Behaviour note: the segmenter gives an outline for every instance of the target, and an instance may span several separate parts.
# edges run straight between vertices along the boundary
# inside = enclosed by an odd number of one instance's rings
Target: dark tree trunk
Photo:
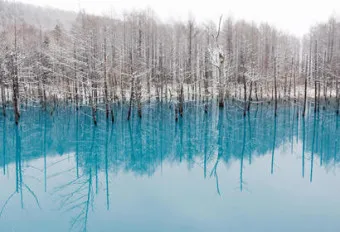
[[[104,78],[104,89],[105,105],[106,119],[109,119],[109,116],[110,110],[108,97],[109,97],[108,89],[108,85],[107,68],[107,45],[106,32],[106,28],[104,28],[104,41],[103,58],[103,64],[104,68],[103,72]]]
[[[12,78],[13,84],[12,82],[13,90],[13,105],[15,117],[15,123],[18,124],[19,122],[20,115],[19,110],[19,88],[18,71],[16,54],[11,57],[12,59]]]
[[[340,109],[340,88],[339,84],[340,86],[339,80],[337,80],[336,87],[336,99],[337,103],[336,112],[338,116],[340,112],[339,113]]]
[[[96,101],[97,95],[97,91],[96,89],[97,87],[93,80],[92,81],[92,95],[90,99],[91,99],[92,113],[92,114],[94,125],[97,125],[97,119],[96,115],[97,111],[97,105]]]
[[[303,112],[302,116],[303,115],[304,118],[306,113],[307,99],[307,86],[308,82],[307,84],[308,80],[308,57],[307,55],[306,62],[305,71],[304,76],[305,74],[304,90],[304,99]]]
[[[4,80],[4,76],[1,72],[1,69],[0,71],[0,76],[1,74],[0,78],[1,92],[2,111],[4,117],[6,117],[6,101],[5,88],[5,84],[3,78]]]
[[[251,80],[250,84],[249,95],[248,107],[247,110],[249,113],[250,109],[250,108],[252,100],[252,90],[253,82]]]
[[[276,71],[276,56],[274,59],[274,92],[275,100],[274,105],[275,103],[274,108],[274,114],[276,118],[277,115],[277,78],[276,74],[277,76]]]

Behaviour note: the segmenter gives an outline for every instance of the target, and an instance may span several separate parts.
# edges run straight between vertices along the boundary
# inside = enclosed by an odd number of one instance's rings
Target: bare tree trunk
[[[6,103],[5,88],[4,76],[1,70],[0,71],[0,80],[1,90],[1,94],[2,110],[3,116],[6,117]]]
[[[245,66],[243,54],[241,54],[240,61],[241,59],[240,65],[241,63],[241,68],[243,84],[244,94],[244,116],[246,116],[247,108],[247,87],[245,71]]]
[[[106,30],[106,26],[104,29],[104,42],[103,61],[103,65],[104,71],[103,69],[104,81],[104,94],[105,100],[104,98],[105,103],[106,119],[110,118],[109,117],[110,110],[108,96],[108,85],[107,68],[107,47]]]
[[[259,101],[258,92],[258,88],[257,81],[255,81],[254,85],[255,83],[255,93],[256,101]]]
[[[321,88],[321,84],[319,80],[318,83],[318,100],[317,103],[318,103],[317,107],[318,105],[317,110],[319,113],[320,109],[320,98]]]
[[[336,102],[337,100],[336,114],[339,115],[340,111],[339,113],[340,109],[340,85],[339,80],[337,80],[336,87],[336,100],[337,98]]]
[[[249,113],[251,104],[252,100],[252,91],[253,81],[250,82],[249,97],[248,106],[247,110]]]
[[[325,104],[326,104],[327,100],[327,87],[326,74],[325,76],[326,70],[325,71],[326,65],[326,54],[327,54],[325,50],[323,58],[323,67],[322,71],[323,83],[323,92]]]
[[[208,52],[207,50],[205,53],[205,62],[204,60],[205,66],[204,83],[204,97],[205,105],[204,110],[206,114],[208,111],[208,97],[209,93],[208,86],[208,81],[210,77],[210,71],[208,65],[209,60],[208,62],[209,57]]]
[[[97,120],[96,116],[97,108],[96,100],[97,96],[97,89],[96,91],[97,86],[94,81],[93,79],[92,81],[92,85],[91,87],[92,89],[90,98],[92,110],[92,114],[94,125],[97,125]]]
[[[304,99],[303,112],[302,116],[303,115],[304,118],[306,113],[307,97],[307,86],[308,82],[307,84],[308,80],[308,55],[306,58],[306,63],[305,72],[304,76],[305,75],[304,91]]]
[[[317,71],[318,69],[317,64],[318,66],[317,59],[317,40],[315,41],[314,56],[314,85],[315,89],[314,104],[314,110],[315,114],[317,110],[317,105],[318,101],[317,96],[318,88],[317,81],[318,83],[317,77],[318,79],[317,75]]]
[[[180,89],[180,94],[179,109],[179,113],[181,117],[183,117],[184,105],[184,90],[183,85],[181,82]]]
[[[134,76],[132,76],[131,79],[132,79],[131,82],[130,95],[129,108],[128,113],[127,120],[130,120],[131,116],[132,109],[132,105],[134,97]]]
[[[11,72],[12,70],[13,89],[13,104],[15,116],[15,122],[18,126],[20,116],[19,107],[19,82],[18,71],[17,52],[17,36],[16,21],[15,23],[15,48],[14,53],[11,57],[12,61],[12,67]]]
[[[292,58],[291,69],[291,73],[289,81],[288,96],[288,100],[289,102],[291,97],[292,83],[293,74],[294,70],[293,72],[294,68],[294,58]]]
[[[190,99],[189,86],[190,85],[194,84],[193,83],[192,76],[193,78],[192,71],[192,43],[193,35],[194,25],[192,20],[189,20],[188,25],[188,31],[189,29],[188,38],[188,58],[186,70],[186,76],[188,81],[188,85],[187,89],[188,99]]]
[[[137,102],[138,114],[139,118],[142,118],[142,89],[141,78],[138,79],[136,85],[137,89]],[[142,33],[141,22],[141,18],[139,21],[138,39],[138,52],[139,64],[142,68]]]
[[[297,97],[296,94],[296,70],[294,65],[293,77],[294,81],[294,100],[295,102]],[[299,64],[299,58],[297,61],[297,64]]]
[[[13,104],[15,116],[15,123],[18,124],[19,122],[20,115],[19,110],[19,85],[18,80],[17,67],[14,67],[13,79]]]
[[[77,58],[76,45],[74,40],[74,49],[73,53],[74,65],[74,69],[75,85],[75,101],[76,109],[78,112],[79,106],[79,92],[78,88],[79,90],[78,84],[79,86],[77,71],[77,64],[76,60]]]
[[[219,54],[219,65],[218,69],[219,81],[219,107],[224,107],[224,56],[221,54]]]
[[[130,51],[130,62],[131,68],[130,66],[131,76],[130,93],[130,97],[129,108],[128,113],[127,120],[130,120],[131,117],[132,105],[134,98],[134,93],[135,77],[133,71],[133,62],[132,51]]]
[[[276,118],[277,116],[277,99],[278,101],[277,96],[277,80],[276,65],[276,57],[274,57],[274,95],[275,99],[274,106],[274,114]]]
[[[317,108],[317,91],[318,93],[317,88],[317,82],[315,79],[314,83],[314,87],[315,91],[314,96],[314,111],[316,114]]]

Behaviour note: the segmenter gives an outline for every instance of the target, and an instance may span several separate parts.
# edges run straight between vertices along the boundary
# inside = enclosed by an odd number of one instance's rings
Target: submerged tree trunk
[[[6,116],[6,102],[5,89],[4,76],[1,71],[0,69],[0,79],[1,91],[1,95],[2,109],[2,113],[5,118]]]
[[[318,98],[317,99],[318,95],[317,96],[318,89],[318,81],[317,77],[318,79],[317,73],[318,75],[317,69],[318,71],[317,55],[318,57],[317,52],[317,41],[315,41],[314,56],[314,83],[315,91],[314,95],[315,93],[314,100],[314,112],[318,111],[317,110]]]
[[[107,120],[109,117],[110,110],[109,106],[109,102],[108,97],[109,96],[108,91],[108,85],[107,68],[107,53],[106,48],[107,50],[106,30],[106,26],[104,29],[104,40],[103,61],[103,65],[104,71],[103,69],[104,81],[104,95],[106,118]]]
[[[129,106],[127,120],[130,120],[132,111],[132,106],[134,98],[134,84],[135,86],[134,76],[132,76],[131,79],[130,97]]]
[[[290,101],[291,97],[292,83],[294,68],[294,58],[292,58],[291,69],[290,77],[289,81],[288,96],[288,101]]]
[[[130,66],[131,76],[130,93],[129,109],[128,112],[127,120],[130,120],[131,116],[132,109],[132,105],[134,98],[134,93],[135,77],[133,71],[133,61],[132,52],[130,52],[130,62],[131,68]]]
[[[139,78],[139,81],[138,79],[136,84],[137,90],[137,109],[139,118],[142,118],[142,83],[141,85],[142,78]],[[138,53],[139,64],[141,67],[139,68],[142,68],[142,32],[141,23],[141,19],[139,19],[139,23],[138,38],[138,49],[137,47]]]
[[[307,55],[306,63],[305,72],[304,77],[305,75],[304,88],[304,99],[303,112],[302,114],[304,118],[306,113],[307,99],[307,90],[308,74],[307,68],[308,66],[308,57]]]
[[[274,105],[275,103],[274,108],[274,114],[276,118],[277,116],[277,81],[276,66],[276,57],[274,57],[274,88],[275,100]]]
[[[78,112],[79,106],[79,87],[78,87],[79,85],[77,71],[77,63],[76,61],[77,57],[77,53],[75,41],[74,42],[74,46],[73,44],[74,48],[73,54],[74,64],[74,70],[75,86],[75,101],[76,109]]]
[[[16,21],[15,23],[15,27],[14,50],[14,54],[11,55],[11,72],[13,84],[13,103],[15,118],[15,122],[18,126],[20,116],[19,107],[19,82],[18,71],[17,52],[17,38]]]
[[[246,116],[247,108],[247,85],[245,72],[246,70],[245,71],[245,66],[243,54],[242,53],[240,58],[241,60],[241,68],[243,84],[244,92],[244,116]]]
[[[13,61],[12,78],[13,84],[12,82],[13,88],[13,103],[15,118],[15,123],[18,124],[19,122],[20,115],[19,110],[19,89],[18,72],[17,63],[15,55],[13,56],[12,57]]]
[[[250,109],[250,108],[252,100],[252,91],[253,81],[251,81],[250,84],[249,97],[248,104],[248,108],[247,109],[249,113]]]
[[[181,117],[183,117],[184,105],[184,90],[182,82],[180,85],[180,89],[179,104],[179,113]]]
[[[208,62],[209,56],[208,51],[206,51],[205,54],[204,64],[205,68],[204,79],[204,100],[205,104],[204,105],[204,110],[206,114],[208,111],[208,97],[209,93],[208,86],[208,81],[210,77],[210,71]]]
[[[337,80],[336,87],[336,103],[337,101],[336,112],[338,116],[340,112],[339,113],[340,109],[340,85],[339,80]]]
[[[97,106],[96,101],[97,96],[97,92],[96,87],[97,89],[96,83],[95,85],[94,80],[92,80],[92,84],[91,89],[92,87],[91,95],[93,96],[90,96],[92,110],[92,114],[94,125],[97,125],[97,116],[96,118]]]
[[[220,52],[219,57],[219,65],[218,69],[219,81],[219,107],[224,107],[224,75],[224,57]]]

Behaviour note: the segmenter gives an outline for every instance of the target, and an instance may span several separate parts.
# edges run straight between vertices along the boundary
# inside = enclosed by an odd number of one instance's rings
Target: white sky
[[[217,22],[221,13],[225,17],[232,16],[236,19],[245,19],[248,21],[263,22],[267,22],[275,26],[279,29],[301,36],[308,31],[310,26],[318,22],[326,21],[328,17],[334,14],[340,14],[340,0],[283,0],[279,1],[275,0],[169,0],[165,1],[161,0],[19,0],[17,1],[43,6],[49,6],[61,9],[77,11],[81,8],[89,13],[100,14],[111,12],[111,9],[120,15],[124,10],[152,8],[162,20],[176,19],[186,20],[189,14],[193,15],[197,21],[213,20]]]

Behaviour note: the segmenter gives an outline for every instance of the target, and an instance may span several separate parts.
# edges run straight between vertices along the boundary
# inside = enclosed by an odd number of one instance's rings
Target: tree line
[[[339,113],[340,101],[339,85],[340,61],[340,23],[332,16],[328,22],[315,25],[302,39],[281,31],[266,23],[259,24],[231,18],[217,17],[217,22],[197,23],[193,17],[185,22],[162,22],[151,9],[126,13],[121,17],[96,16],[80,11],[71,25],[56,24],[53,29],[46,29],[37,24],[27,23],[16,14],[16,5],[12,4],[13,12],[7,16],[7,20],[1,20],[0,33],[0,81],[2,112],[5,117],[7,106],[13,106],[15,122],[19,122],[21,105],[40,104],[43,109],[53,108],[60,104],[72,104],[77,110],[83,106],[91,106],[93,123],[97,125],[98,109],[103,109],[107,119],[115,120],[115,104],[125,104],[129,106],[126,117],[128,121],[134,109],[141,118],[144,104],[152,101],[173,102],[176,120],[183,115],[186,102],[191,101],[204,105],[204,111],[208,110],[208,102],[213,99],[222,109],[230,100],[242,105],[244,116],[248,113],[252,104],[267,102],[273,103],[276,116],[279,102],[293,102],[300,104],[304,115],[309,101],[313,102],[315,112],[320,110],[320,105],[332,107]]]

